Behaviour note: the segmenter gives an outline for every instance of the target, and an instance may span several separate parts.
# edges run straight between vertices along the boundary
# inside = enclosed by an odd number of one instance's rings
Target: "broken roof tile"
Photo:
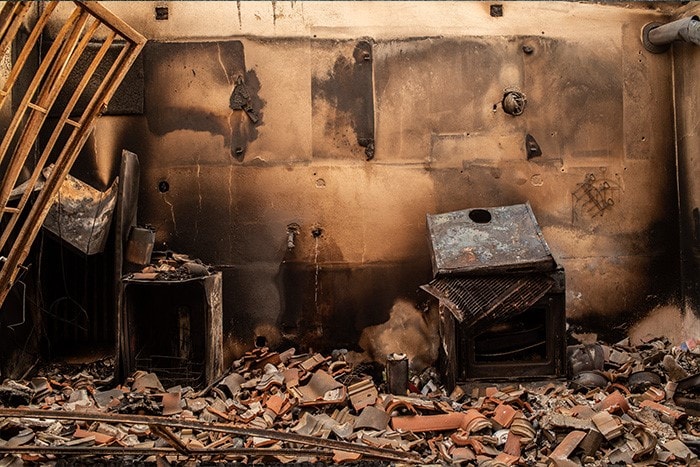
[[[507,404],[500,404],[495,408],[492,420],[502,427],[507,428],[510,426],[517,412],[513,407]]]
[[[355,421],[354,427],[356,430],[361,429],[373,429],[378,431],[385,430],[387,427],[391,416],[384,411],[374,406],[368,406],[364,408]]]

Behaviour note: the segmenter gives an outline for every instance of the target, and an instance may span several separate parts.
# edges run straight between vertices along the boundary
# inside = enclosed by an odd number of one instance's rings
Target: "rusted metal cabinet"
[[[565,375],[565,278],[563,269],[558,267],[542,235],[529,204],[473,209],[427,216],[435,280],[421,287],[440,301],[441,364],[449,388],[466,381],[483,379],[534,378],[561,377]]]
[[[195,387],[210,384],[220,375],[223,369],[222,326],[222,276],[219,271],[208,276],[169,281],[122,279],[123,297],[121,315],[124,322],[124,344],[120,351],[126,375],[136,370],[156,372],[164,386],[187,385]]]
[[[524,379],[559,378],[565,376],[566,351],[565,320],[565,280],[563,268],[552,272],[549,277],[554,281],[554,285],[536,302],[522,311],[483,329],[474,330],[455,322],[454,345],[450,360],[457,362],[454,366],[455,383],[487,379]],[[444,320],[455,320],[449,310],[445,309],[440,312],[445,316]]]

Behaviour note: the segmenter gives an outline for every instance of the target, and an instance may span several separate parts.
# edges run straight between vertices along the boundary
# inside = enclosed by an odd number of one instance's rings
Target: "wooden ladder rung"
[[[19,208],[13,207],[6,207],[1,211],[5,212],[14,213],[18,213],[20,212]]]
[[[48,111],[48,110],[33,103],[29,102],[28,104],[27,102],[27,106],[32,109],[43,113],[47,113]]]
[[[80,123],[70,119],[65,119],[65,122],[68,124],[77,128],[80,128],[81,126],[81,124]]]

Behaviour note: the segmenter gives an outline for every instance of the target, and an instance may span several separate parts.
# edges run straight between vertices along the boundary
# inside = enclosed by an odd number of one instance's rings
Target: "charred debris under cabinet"
[[[41,2],[5,2],[0,13],[0,129],[0,211],[0,465],[106,460],[111,462],[428,463],[479,465],[660,465],[697,462],[700,445],[699,207],[696,167],[700,10],[694,3],[444,2],[262,2]]]

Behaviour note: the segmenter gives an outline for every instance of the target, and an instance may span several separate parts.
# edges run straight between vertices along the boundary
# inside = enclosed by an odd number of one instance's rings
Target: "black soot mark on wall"
[[[372,67],[373,55],[371,42],[364,40],[357,43],[353,51],[352,60],[344,55],[338,56],[333,67],[324,78],[314,77],[312,81],[312,93],[313,99],[325,99],[331,107],[339,110],[340,115],[336,120],[327,123],[332,127],[342,126],[344,116],[349,116],[358,144],[364,148],[368,161],[374,157],[374,113]]]
[[[257,96],[261,86],[255,70],[246,71],[243,44],[239,41],[181,43],[149,42],[144,53],[146,89],[146,114],[150,131],[156,135],[163,136],[173,131],[186,130],[209,133],[214,136],[223,136],[225,145],[231,147],[232,154],[243,154],[248,143],[256,139],[258,135],[256,127],[262,124],[262,109],[265,102]],[[245,97],[241,106],[234,111],[232,103],[233,95],[239,81],[242,85],[238,95]]]
[[[254,141],[258,136],[257,127],[263,124],[263,108],[266,102],[258,96],[261,84],[255,70],[248,70],[244,76],[240,75],[236,77],[229,101],[229,107],[232,112],[229,118],[230,128],[230,141],[231,155],[241,162],[244,158],[248,143]]]

